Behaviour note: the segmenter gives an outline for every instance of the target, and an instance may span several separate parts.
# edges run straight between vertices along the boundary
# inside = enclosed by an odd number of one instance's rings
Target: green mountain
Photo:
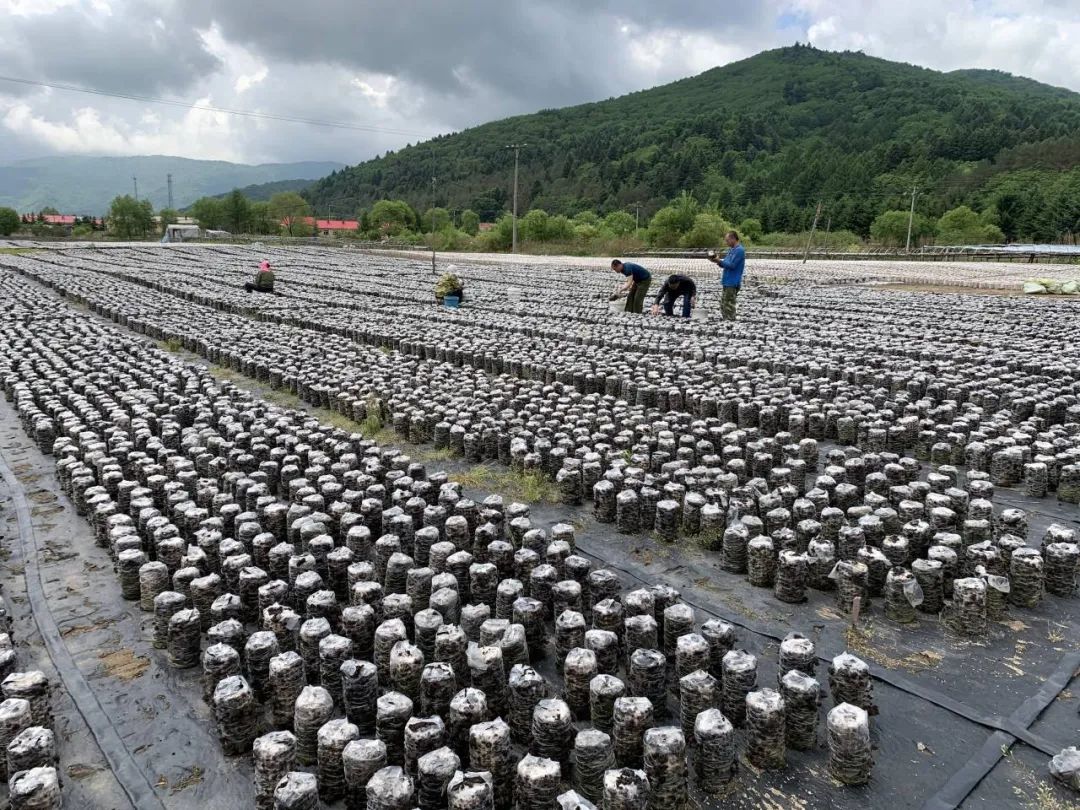
[[[888,209],[908,210],[912,187],[917,185],[916,210],[933,217],[963,202],[997,220],[1008,238],[1051,238],[1080,225],[1080,94],[996,71],[966,70],[945,73],[850,52],[833,53],[798,45],[771,51],[670,84],[608,100],[505,119],[425,142],[331,174],[306,192],[316,207],[368,208],[379,198],[401,198],[422,211],[434,204],[456,209],[473,208],[487,221],[509,207],[515,155],[505,146],[522,142],[519,208],[540,207],[551,213],[640,209],[643,219],[684,190],[720,210],[729,221],[758,217],[767,231],[798,231],[808,228],[819,200],[823,203],[822,223],[866,234],[874,216]]]
[[[174,207],[181,209],[202,196],[221,194],[237,187],[286,180],[313,180],[341,167],[337,162],[309,162],[251,165],[236,164],[223,161],[205,161],[166,156],[101,157],[62,156],[27,160],[0,165],[0,206],[10,206],[21,212],[38,211],[49,205],[64,213],[83,215],[99,215],[107,212],[111,201],[117,195],[134,193],[133,177],[137,177],[139,197],[149,199],[157,210],[168,203],[167,175],[172,174]]]

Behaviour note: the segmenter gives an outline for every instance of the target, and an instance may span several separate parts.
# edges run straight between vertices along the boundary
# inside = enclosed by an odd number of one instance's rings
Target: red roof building
[[[77,217],[73,215],[60,215],[46,214],[42,216],[46,223],[52,225],[76,225]]]
[[[326,235],[331,235],[336,232],[349,231],[355,231],[359,230],[359,222],[355,220],[321,219],[316,220],[311,217],[304,217],[304,223],[311,225],[321,234]],[[286,226],[286,223],[283,219],[282,226]]]
[[[317,228],[320,232],[327,231],[354,231],[359,229],[359,222],[355,220],[318,219],[317,222]]]

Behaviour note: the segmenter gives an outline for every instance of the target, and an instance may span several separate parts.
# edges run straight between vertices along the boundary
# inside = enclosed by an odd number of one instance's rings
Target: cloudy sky
[[[831,50],[850,49],[945,70],[966,67],[997,68],[1080,91],[1080,0],[711,0],[458,0],[182,0],[0,0],[0,76],[180,102],[172,105],[78,93],[0,79],[0,161],[56,154],[167,154],[248,162],[331,160],[353,163],[391,148],[500,117],[613,96],[659,84],[798,40]],[[352,128],[332,128],[191,109],[193,105],[349,124]]]

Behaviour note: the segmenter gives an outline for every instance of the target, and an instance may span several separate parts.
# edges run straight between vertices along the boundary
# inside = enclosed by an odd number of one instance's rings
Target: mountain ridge
[[[166,207],[168,199],[167,175],[172,173],[174,206],[181,209],[200,197],[225,193],[234,188],[283,181],[312,181],[342,167],[340,163],[329,161],[309,161],[285,163],[242,164],[225,161],[213,161],[162,155],[141,156],[62,156],[33,158],[0,164],[0,205],[10,206],[21,212],[38,211],[50,205],[64,213],[82,215],[100,215],[106,213],[113,196],[134,193],[133,176],[138,178],[140,198],[150,199],[155,209]]]
[[[732,222],[753,216],[768,230],[796,231],[809,228],[818,199],[824,203],[833,226],[866,234],[875,215],[889,208],[908,208],[912,185],[925,189],[916,196],[916,209],[932,217],[963,201],[984,208],[994,205],[995,158],[1022,153],[1041,170],[1040,153],[1068,153],[1080,139],[1080,94],[999,71],[974,69],[947,73],[852,52],[830,52],[799,45],[765,52],[664,85],[614,98],[489,122],[342,169],[314,183],[306,193],[315,207],[362,209],[382,198],[402,198],[420,210],[437,205],[459,210],[470,206],[488,220],[509,206],[514,159],[506,144],[528,142],[521,154],[519,208],[540,207],[551,213],[628,210],[647,216],[684,190],[719,208]],[[974,188],[964,178],[977,169],[982,185]]]

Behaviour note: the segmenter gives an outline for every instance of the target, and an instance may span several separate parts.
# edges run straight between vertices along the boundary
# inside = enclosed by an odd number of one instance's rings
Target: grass
[[[448,461],[454,459],[456,455],[452,448],[447,447],[438,449],[434,448],[421,448],[414,453],[417,459],[428,462],[433,462]]]
[[[943,660],[942,654],[930,649],[911,652],[901,658],[891,655],[878,645],[891,643],[876,628],[873,618],[864,616],[862,629],[849,625],[844,630],[844,636],[848,649],[862,658],[867,659],[889,669],[901,669],[916,674],[920,672],[936,669]]]
[[[369,396],[366,402],[366,415],[364,420],[360,424],[361,431],[365,437],[373,438],[383,430],[384,423],[381,414],[381,404],[378,399],[373,396]]]
[[[194,766],[173,784],[170,790],[170,795],[173,795],[190,787],[200,784],[203,780],[202,775],[202,769],[198,766]]]
[[[718,528],[704,529],[690,538],[692,542],[704,550],[718,552],[722,550],[723,530]]]
[[[467,470],[451,474],[451,479],[458,482],[466,489],[496,492],[514,500],[530,503],[558,503],[560,499],[558,488],[555,483],[541,474],[533,472],[518,472],[513,470],[497,468],[479,463]]]
[[[360,422],[360,429],[365,437],[372,437],[379,433],[383,430],[383,424],[381,418],[376,414],[369,412],[365,419]]]
[[[1048,783],[1043,782],[1037,786],[1034,802],[1028,806],[1040,810],[1076,810],[1077,805],[1071,802],[1071,800],[1061,797]]]
[[[41,249],[37,248],[13,247],[7,247],[3,248],[0,248],[0,255],[23,255],[41,252]]]
[[[226,367],[214,364],[208,364],[206,370],[214,377],[220,381],[231,382],[241,384],[247,383],[249,384],[253,382],[251,379],[240,373]]]
[[[187,360],[197,360],[199,356],[189,352],[183,347],[182,341],[177,338],[169,338],[164,340],[154,340],[155,345],[162,350],[178,356],[182,359]],[[216,376],[228,375],[232,379],[247,379],[238,376],[224,367],[215,366],[211,366]]]
[[[374,441],[377,445],[384,446],[399,444],[400,442],[398,435],[391,427],[384,427],[372,434],[364,433],[365,437]]]
[[[1065,794],[1069,791],[1062,786],[1056,785],[1052,779],[1036,772],[1013,755],[1003,744],[1001,754],[1015,774],[1010,780],[1020,784],[1012,784],[1012,792],[1016,798],[1016,806],[1026,808],[1026,810],[1076,810],[1080,805]],[[1033,791],[1033,797],[1029,791]]]

